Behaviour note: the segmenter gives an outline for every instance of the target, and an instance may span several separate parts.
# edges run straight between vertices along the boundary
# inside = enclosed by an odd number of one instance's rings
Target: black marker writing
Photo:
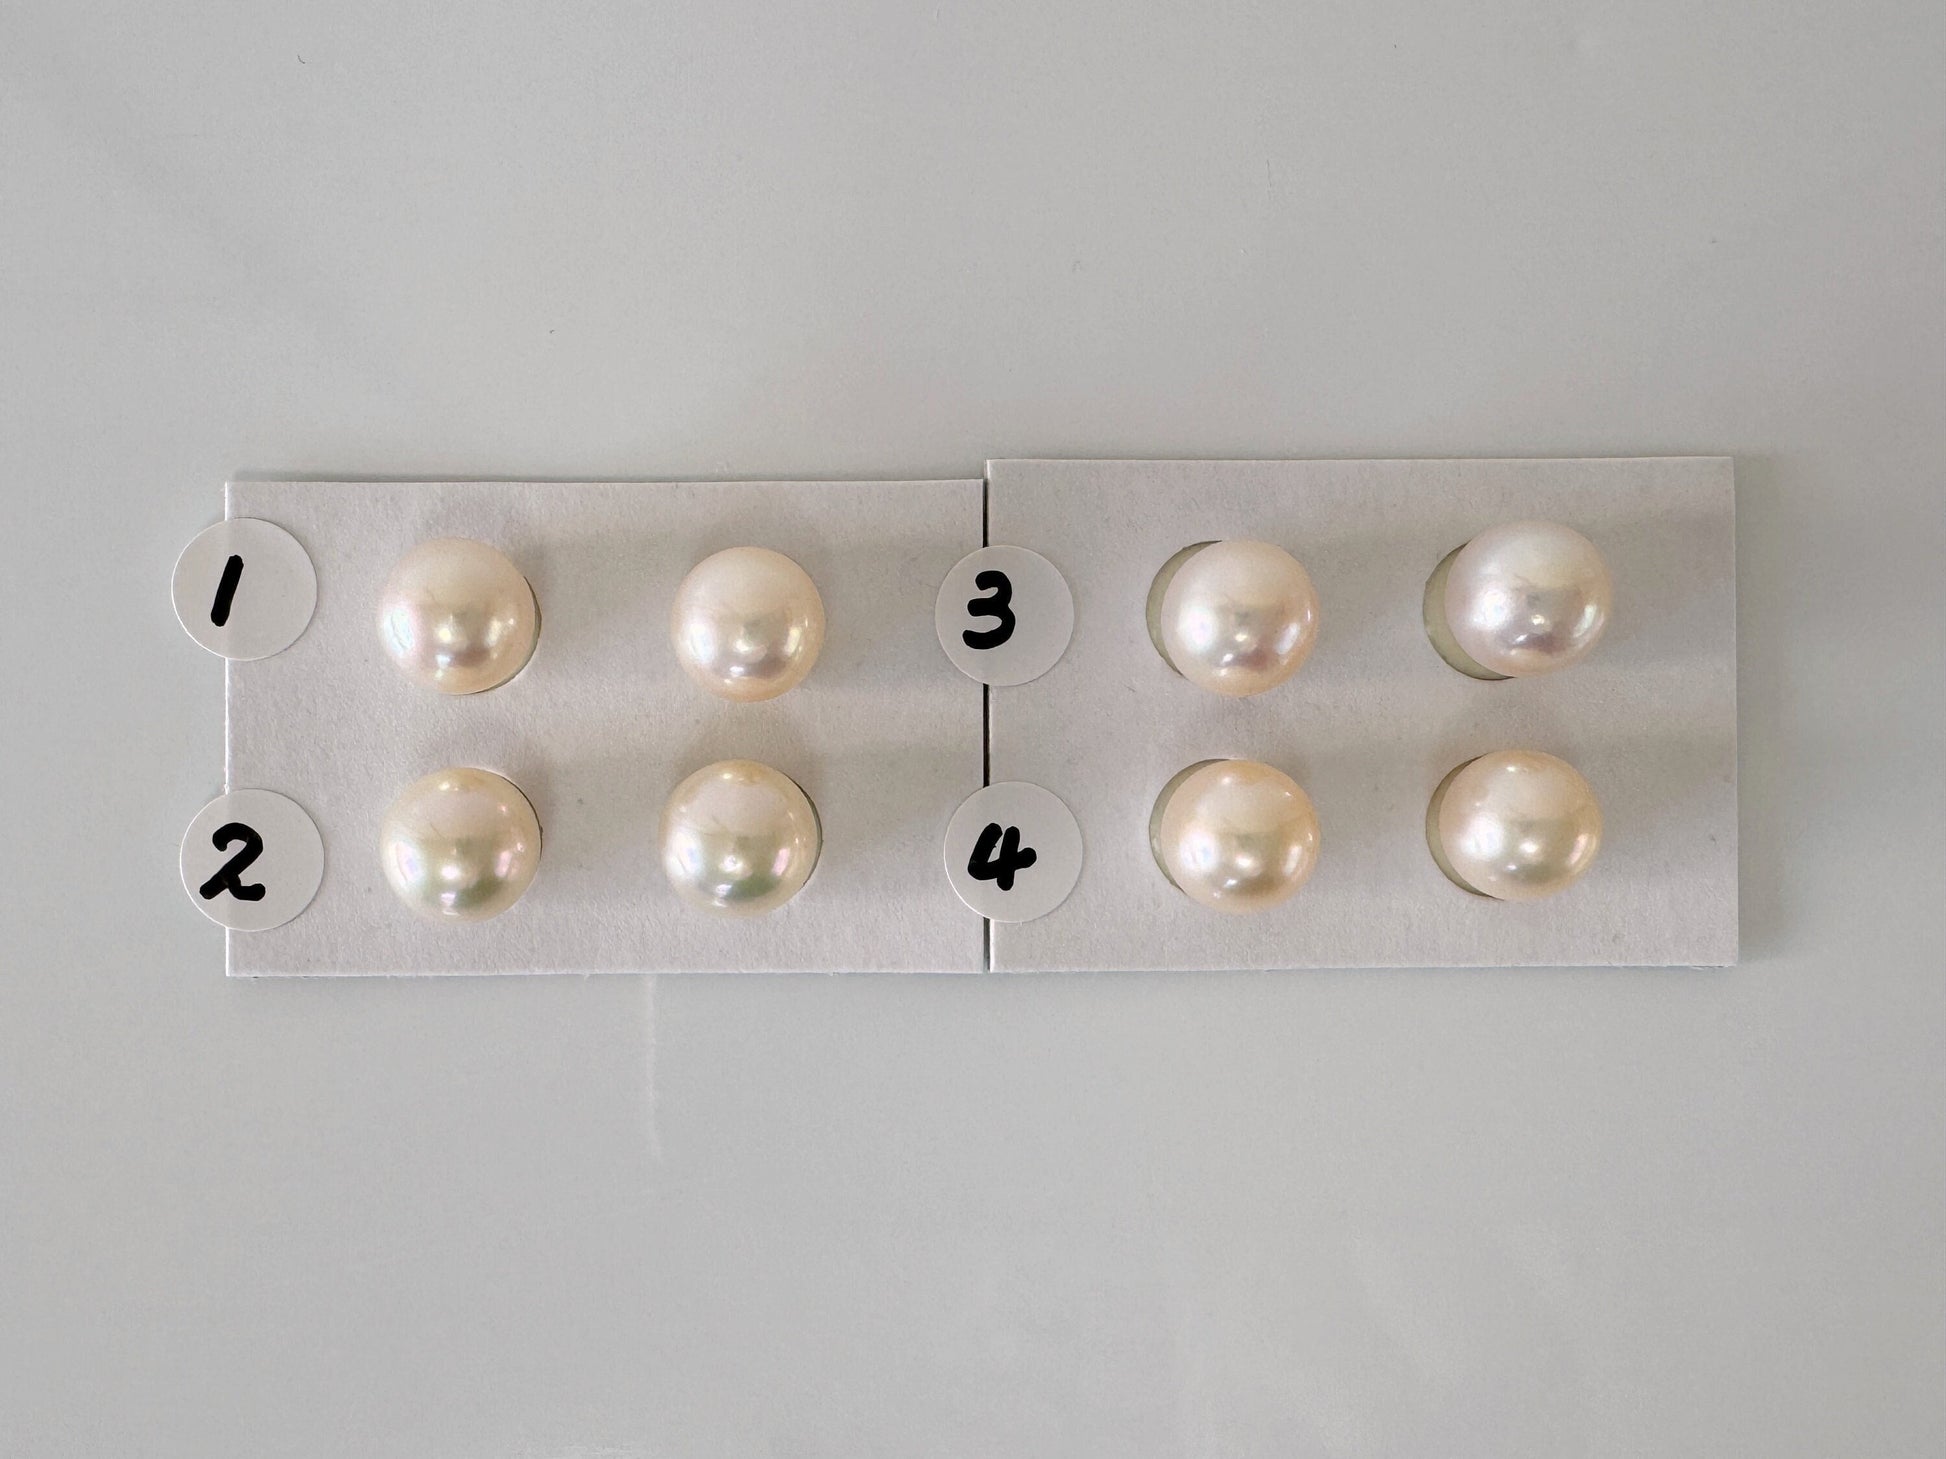
[[[1012,891],[1016,872],[1032,866],[1037,861],[1037,854],[1031,847],[1021,848],[1019,828],[1010,826],[1003,831],[999,823],[988,823],[981,832],[967,866],[968,875],[975,880],[992,880],[1003,891]]]
[[[237,555],[230,555],[219,581],[210,614],[211,623],[217,627],[225,626],[230,615],[243,568],[243,559]]]
[[[213,833],[212,844],[219,852],[240,841],[243,847],[199,888],[199,896],[208,901],[226,891],[236,900],[250,902],[262,900],[267,893],[263,884],[243,884],[239,875],[263,853],[264,844],[258,832],[242,822],[229,822]]]
[[[971,599],[967,604],[968,613],[976,617],[990,617],[999,620],[994,628],[982,630],[964,630],[961,636],[968,647],[978,650],[988,650],[999,647],[1010,639],[1016,627],[1016,618],[1010,606],[1012,585],[1007,573],[994,569],[986,569],[975,576],[976,586],[986,592],[987,596]]]

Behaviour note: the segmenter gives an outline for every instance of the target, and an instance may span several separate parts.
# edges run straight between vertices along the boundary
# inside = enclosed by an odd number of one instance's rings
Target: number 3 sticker
[[[936,628],[943,650],[957,667],[980,683],[998,686],[1020,685],[1042,676],[1060,660],[1073,633],[1074,607],[1071,591],[1058,569],[1043,556],[1024,548],[1006,545],[985,547],[962,559],[946,576],[936,601]]]

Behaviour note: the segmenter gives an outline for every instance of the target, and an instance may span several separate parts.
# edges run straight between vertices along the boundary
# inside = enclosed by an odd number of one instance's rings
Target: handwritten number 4
[[[988,823],[980,834],[967,867],[968,875],[975,880],[995,882],[1001,891],[1012,891],[1016,873],[1035,864],[1038,854],[1030,847],[1021,847],[1019,828],[1010,826],[1003,831],[999,823]]]
[[[995,627],[982,630],[967,629],[962,632],[962,638],[968,647],[978,650],[988,650],[1000,647],[1010,639],[1016,627],[1016,619],[1011,607],[1012,584],[1006,573],[995,569],[986,569],[976,574],[975,583],[987,595],[969,600],[966,611],[973,617],[990,617],[998,620]]]

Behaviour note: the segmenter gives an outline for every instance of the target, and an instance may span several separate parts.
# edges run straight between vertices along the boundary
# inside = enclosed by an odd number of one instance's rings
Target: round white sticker
[[[316,608],[317,584],[314,566],[302,545],[284,529],[261,519],[232,517],[207,528],[186,547],[175,566],[172,588],[175,611],[186,632],[201,646],[229,660],[263,659],[287,648],[302,635]]]
[[[191,901],[211,920],[237,931],[262,931],[287,923],[307,908],[321,884],[325,857],[318,828],[305,810],[286,797],[263,789],[240,789],[218,797],[196,815],[185,834],[180,855],[182,879]]]
[[[946,871],[957,896],[977,914],[998,922],[1025,922],[1048,914],[1066,899],[1078,880],[1084,855],[1080,828],[1070,809],[1052,792],[1028,782],[1005,782],[984,787],[965,800],[950,820],[943,843]]]
[[[981,548],[961,560],[945,577],[936,600],[936,629],[944,652],[960,670],[981,683],[998,686],[1021,685],[1042,676],[1059,661],[1072,635],[1074,620],[1073,596],[1061,572],[1044,557],[1026,548],[1004,545]]]

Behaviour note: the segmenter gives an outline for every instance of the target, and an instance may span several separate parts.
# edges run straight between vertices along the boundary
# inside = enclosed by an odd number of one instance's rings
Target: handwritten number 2
[[[1011,638],[1017,624],[1011,605],[1012,584],[1006,573],[995,569],[987,569],[976,574],[975,583],[987,595],[969,600],[966,611],[973,617],[990,617],[998,620],[995,627],[983,630],[963,629],[962,637],[967,646],[976,650],[990,650],[1001,646]],[[1003,884],[1003,890],[1010,886],[1010,881]]]
[[[219,852],[240,841],[242,848],[199,888],[199,895],[207,901],[226,891],[236,900],[250,902],[262,900],[266,894],[266,888],[260,883],[246,884],[241,881],[241,873],[263,854],[264,844],[258,832],[242,822],[229,822],[213,833],[212,843]]]
[[[988,823],[977,840],[967,868],[968,875],[976,881],[995,881],[1000,891],[1012,891],[1016,873],[1031,866],[1037,861],[1037,854],[1031,847],[1021,848],[1019,828],[1010,826],[1004,829],[997,823]]]

